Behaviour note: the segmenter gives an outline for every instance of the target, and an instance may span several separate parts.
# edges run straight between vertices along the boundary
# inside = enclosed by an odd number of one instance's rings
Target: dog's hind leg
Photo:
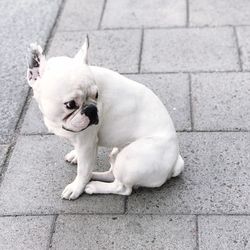
[[[108,171],[102,172],[93,172],[92,175],[91,179],[93,180],[100,181],[109,182],[113,182],[114,180],[113,169],[117,154],[119,153],[119,149],[114,147],[109,156],[109,161],[111,165],[110,169]]]
[[[92,175],[91,180],[102,181],[106,182],[110,182],[114,181],[114,176],[112,171],[110,167],[110,170],[103,172],[92,172]]]
[[[98,181],[92,181],[87,184],[85,188],[85,192],[89,194],[93,194],[97,193],[102,194],[113,194],[126,195],[130,195],[132,191],[132,187],[128,186],[127,186],[123,184],[117,180],[114,180],[114,181],[110,183]]]

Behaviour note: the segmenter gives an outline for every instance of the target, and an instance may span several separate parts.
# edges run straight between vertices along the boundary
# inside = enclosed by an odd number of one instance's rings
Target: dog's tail
[[[184,161],[180,154],[179,153],[177,160],[173,169],[173,172],[172,177],[176,177],[177,176],[183,171],[184,167]]]

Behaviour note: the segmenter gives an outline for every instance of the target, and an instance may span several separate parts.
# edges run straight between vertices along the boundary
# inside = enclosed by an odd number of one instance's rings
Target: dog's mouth
[[[69,132],[78,133],[86,129],[91,125],[95,125],[99,123],[98,112],[98,111],[95,105],[91,104],[78,109],[77,109],[73,111],[64,117],[63,122],[62,129],[63,129]]]

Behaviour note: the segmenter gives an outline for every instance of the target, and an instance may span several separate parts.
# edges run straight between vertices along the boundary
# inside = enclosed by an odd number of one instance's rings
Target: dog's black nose
[[[99,121],[98,116],[98,112],[97,107],[93,104],[89,104],[91,105],[86,106],[83,108],[82,108],[81,112],[82,116],[84,114],[88,117],[90,121],[90,125],[93,124],[98,124]]]

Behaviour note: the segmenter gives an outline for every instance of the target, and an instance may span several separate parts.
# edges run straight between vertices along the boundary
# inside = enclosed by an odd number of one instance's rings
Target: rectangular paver
[[[249,111],[250,103],[250,73],[214,73],[212,74],[196,74],[191,76],[192,86],[192,95],[193,117],[194,128],[198,130],[250,130],[250,109]]]
[[[180,177],[174,178],[169,181],[162,187],[158,189],[140,189],[130,196],[128,200],[128,213],[150,213],[177,214],[181,213],[190,214],[217,214],[221,213],[234,214],[250,213],[250,207],[249,203],[250,197],[249,191],[250,185],[249,157],[250,147],[250,134],[241,132],[229,133],[218,132],[210,133],[195,133],[180,133],[180,140],[181,150],[185,163],[185,168],[183,173]]]
[[[141,30],[117,30],[113,31],[109,30],[110,31],[93,31],[89,32],[90,47],[89,50],[89,61],[90,65],[94,65],[101,66],[115,70],[121,73],[138,73],[138,68],[139,58],[141,38]],[[83,32],[60,32],[56,33],[49,50],[49,56],[60,56],[65,55],[73,57],[78,51],[82,45],[86,36],[87,32],[81,31]]]
[[[240,50],[241,57],[243,70],[245,70],[250,71],[250,27],[237,27],[237,31],[238,39]]]
[[[107,215],[97,216],[59,216],[56,225],[55,233],[52,242],[52,249],[68,249],[72,250],[77,249],[156,249],[167,249],[171,250],[184,249],[195,249],[196,245],[196,237],[195,218],[192,216],[140,216],[105,216]]]
[[[57,28],[57,30],[84,30],[97,29],[99,24],[103,7],[104,1],[105,0],[90,0],[92,1],[86,0],[66,0],[63,10],[58,21]]]
[[[0,64],[0,84],[1,88],[0,95],[0,112],[1,116],[0,123],[0,139],[2,142],[6,142],[10,141],[13,134],[28,91],[28,86],[26,80],[26,71],[27,63],[26,59],[27,49],[30,43],[37,41],[43,46],[44,46],[50,31],[53,26],[61,1],[62,0],[51,1],[43,0],[33,1],[29,3],[26,1],[19,1],[18,4],[13,0],[8,1],[1,1],[0,6],[1,11],[0,18],[0,34],[3,45],[0,48],[0,55],[1,59]]]
[[[29,105],[27,112],[26,112],[24,120],[22,124],[21,133],[24,134],[35,134],[39,133],[44,134],[50,133],[49,132],[46,126],[45,126],[42,114],[35,99],[32,99]]]
[[[226,27],[228,28],[205,28],[179,29],[157,30],[145,30],[142,57],[141,68],[142,72],[179,72],[192,71],[222,71],[239,70],[239,63],[236,44],[234,34],[232,28]]]
[[[237,250],[250,249],[250,216],[199,216],[198,220],[199,234],[199,242],[200,250],[216,249],[225,250]]]
[[[188,76],[184,74],[139,74],[137,75],[127,75],[127,77],[145,85],[151,89],[161,100],[166,107],[170,115],[174,122],[176,130],[191,130],[190,113],[189,86]]]
[[[108,0],[106,6],[102,22],[102,28],[140,27],[156,27],[179,26],[185,26],[186,22],[186,0],[154,0],[156,1],[146,0],[142,1],[138,0]]]
[[[62,200],[60,196],[65,186],[75,179],[76,171],[76,166],[64,163],[64,156],[71,148],[55,136],[23,136],[18,140],[7,170],[0,188],[0,214],[31,214],[41,213],[41,214],[70,212],[78,213],[122,213],[124,210],[124,197],[112,195],[97,195],[91,196],[86,194],[74,201]],[[109,157],[102,152],[99,161],[99,165],[102,164],[99,169],[109,168],[104,158]]]
[[[27,216],[23,217],[19,216],[17,217],[0,217],[0,249],[5,250],[43,250],[47,248],[49,240],[51,225],[53,220],[52,216]]]
[[[250,13],[249,15],[250,4],[249,0],[240,0],[236,1],[232,0],[189,0],[190,25],[197,26],[203,26],[234,25],[246,25],[250,24]]]

